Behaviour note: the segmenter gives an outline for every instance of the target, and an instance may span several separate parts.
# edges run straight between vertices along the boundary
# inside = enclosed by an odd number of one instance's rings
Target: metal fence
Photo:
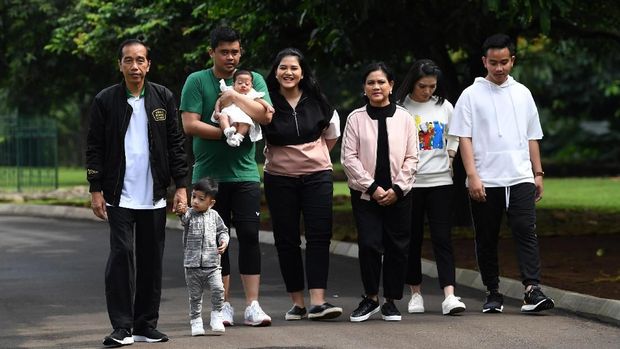
[[[21,191],[54,189],[58,187],[57,127],[55,121],[50,119],[27,119],[27,121],[8,121],[0,119],[0,191]]]

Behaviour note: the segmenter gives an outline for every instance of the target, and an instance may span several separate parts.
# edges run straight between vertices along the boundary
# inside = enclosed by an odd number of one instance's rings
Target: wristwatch
[[[540,172],[535,172],[534,175],[534,177],[541,176],[539,177],[543,177],[545,176],[545,172],[543,171],[538,171]]]

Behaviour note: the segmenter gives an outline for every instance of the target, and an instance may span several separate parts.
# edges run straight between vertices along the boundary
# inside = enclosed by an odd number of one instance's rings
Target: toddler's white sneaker
[[[205,334],[205,330],[204,330],[202,318],[195,318],[197,319],[192,319],[190,320],[191,330],[191,335],[194,336],[201,336]]]
[[[224,333],[225,329],[223,321],[223,316],[222,311],[212,311],[211,314],[211,318],[210,323],[211,329],[216,335],[220,335]]]

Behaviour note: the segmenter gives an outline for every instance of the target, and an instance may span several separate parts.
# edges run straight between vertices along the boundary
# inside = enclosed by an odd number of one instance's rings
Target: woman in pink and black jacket
[[[358,234],[359,260],[365,293],[364,298],[350,316],[352,322],[363,322],[380,310],[385,321],[400,321],[402,316],[392,301],[402,299],[410,237],[411,211],[411,190],[418,160],[418,138],[414,120],[407,110],[395,104],[390,98],[394,84],[393,74],[383,62],[368,65],[363,77],[364,98],[368,104],[355,110],[348,116],[342,140],[341,161],[348,179],[351,195],[352,207],[356,222]],[[385,303],[380,307],[378,296],[379,281],[382,272]]]
[[[264,187],[273,225],[274,237],[282,275],[293,305],[285,315],[285,320],[300,320],[305,317],[315,320],[332,319],[341,315],[343,309],[327,302],[325,297],[329,265],[329,248],[332,235],[332,209],[333,187],[332,164],[329,153],[340,136],[340,123],[338,114],[321,92],[318,83],[299,49],[288,48],[279,52],[266,79],[275,112],[271,124],[262,127],[266,142],[265,150]],[[301,215],[304,220],[304,233],[306,241],[305,268],[301,253],[300,222]],[[307,280],[311,307],[306,311],[304,296],[304,273]]]

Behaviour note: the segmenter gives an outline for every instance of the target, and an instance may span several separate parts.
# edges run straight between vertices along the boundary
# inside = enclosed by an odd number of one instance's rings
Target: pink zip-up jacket
[[[376,165],[377,153],[378,122],[370,118],[365,106],[351,112],[347,118],[342,140],[341,162],[348,179],[348,186],[352,189],[362,192],[361,198],[365,200],[372,199],[366,192],[373,183]],[[392,184],[399,187],[405,195],[410,191],[414,182],[418,159],[418,135],[415,124],[414,119],[404,107],[397,106],[394,115],[386,119],[386,123],[388,136],[390,168]]]

